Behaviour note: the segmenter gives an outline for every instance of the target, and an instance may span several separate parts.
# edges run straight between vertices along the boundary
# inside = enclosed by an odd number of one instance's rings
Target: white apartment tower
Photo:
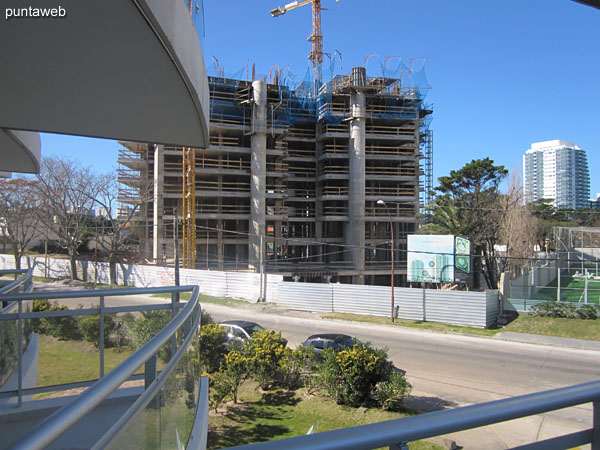
[[[551,199],[556,208],[582,209],[588,207],[590,187],[589,171],[586,152],[571,142],[561,140],[552,140],[532,144],[523,157],[523,178],[525,198],[527,203],[542,199]]]

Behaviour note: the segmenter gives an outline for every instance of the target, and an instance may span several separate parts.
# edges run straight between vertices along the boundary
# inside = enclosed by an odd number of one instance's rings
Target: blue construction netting
[[[312,67],[308,66],[303,77],[293,72],[286,66],[269,74],[269,80],[265,75],[254,77],[265,79],[269,84],[279,86],[279,102],[270,102],[269,120],[275,127],[281,127],[313,123],[321,121],[334,125],[340,124],[346,117],[345,110],[333,107],[334,95],[349,81],[349,77],[342,74],[341,59],[337,51],[334,55],[327,54],[322,69],[323,78],[330,81],[322,83],[316,94],[315,89]],[[413,119],[419,117],[419,111],[428,108],[424,103],[430,88],[425,72],[425,62],[423,58],[410,59],[408,66],[398,57],[387,57],[382,60],[377,54],[367,56],[364,62],[368,76],[367,84],[374,89],[374,93],[381,95],[381,105],[371,108],[370,113],[372,117],[390,120],[395,119]],[[232,92],[234,99],[241,82],[246,90],[252,78],[248,64],[236,72],[226,73],[219,65],[215,57],[207,69],[211,84],[218,83],[222,85],[219,89]],[[215,102],[215,108],[227,115],[247,115],[245,108],[231,104],[226,106],[227,100],[211,96],[211,114]]]

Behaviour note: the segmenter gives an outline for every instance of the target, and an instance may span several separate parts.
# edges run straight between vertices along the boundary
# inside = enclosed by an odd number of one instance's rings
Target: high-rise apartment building
[[[588,207],[590,188],[589,170],[585,151],[570,142],[562,140],[552,140],[532,144],[523,157],[523,178],[525,198],[527,203],[542,199],[551,199],[556,208],[582,209]]]

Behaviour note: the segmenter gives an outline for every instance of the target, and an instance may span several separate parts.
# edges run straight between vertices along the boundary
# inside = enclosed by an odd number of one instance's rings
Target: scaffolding
[[[429,212],[427,206],[431,203],[433,195],[433,130],[427,129],[422,138],[423,156],[422,164],[423,176],[423,189],[420,196],[421,200],[420,207],[422,215]]]
[[[183,148],[182,156],[183,160],[183,208],[182,212],[183,218],[183,255],[183,267],[194,269],[196,261],[196,214],[195,207],[196,203],[195,196],[196,187],[195,178],[195,149],[189,148]]]

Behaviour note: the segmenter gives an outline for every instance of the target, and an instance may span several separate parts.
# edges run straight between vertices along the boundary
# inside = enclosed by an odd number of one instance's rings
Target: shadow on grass
[[[225,416],[229,423],[212,428],[208,435],[208,448],[223,448],[271,440],[291,431],[288,427],[278,424],[282,419],[282,408],[296,406],[300,401],[294,392],[283,391],[265,392],[257,402],[247,402],[235,405],[230,405]]]
[[[212,432],[212,430],[208,433],[207,448],[212,449],[225,448],[253,443],[267,441],[279,436],[289,431],[287,427],[278,425],[257,423],[241,431],[237,426],[226,425],[220,426],[217,432]]]
[[[297,397],[295,392],[291,391],[284,391],[280,390],[273,392],[265,392],[257,403],[262,405],[279,406],[283,405],[294,406],[300,402],[300,398]]]
[[[275,409],[270,409],[260,406],[260,402],[246,402],[246,403],[235,405],[230,405],[227,410],[225,416],[230,420],[240,424],[246,424],[255,421],[262,421],[266,420],[275,421],[280,420],[278,416],[278,411]]]

